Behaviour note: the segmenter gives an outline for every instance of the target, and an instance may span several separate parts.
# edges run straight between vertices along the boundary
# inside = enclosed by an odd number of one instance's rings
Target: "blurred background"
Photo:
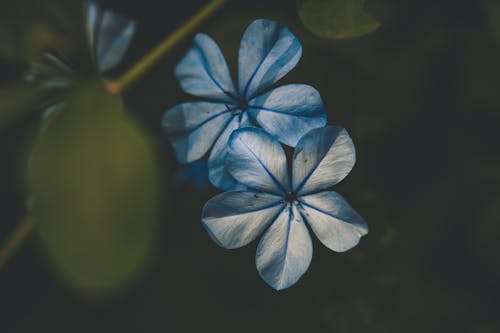
[[[35,172],[36,184],[26,176],[33,148],[43,152],[46,146],[36,143],[47,96],[19,81],[26,64],[50,44],[85,72],[89,72],[84,40],[81,7],[77,1],[0,1],[0,104],[2,116],[0,131],[0,243],[4,243],[38,198],[27,189],[46,189],[70,182],[75,190],[86,187],[88,171],[101,158],[106,158],[109,175],[133,165],[137,183],[102,194],[91,204],[120,210],[120,220],[140,222],[91,232],[112,238],[64,240],[76,227],[45,224],[33,232],[0,272],[0,332],[333,332],[337,333],[380,332],[456,332],[487,333],[500,332],[500,156],[499,152],[500,98],[500,6],[496,0],[366,0],[364,11],[381,25],[361,37],[337,39],[317,37],[301,22],[294,0],[232,1],[198,29],[212,36],[222,49],[234,76],[240,39],[247,25],[257,18],[272,18],[290,27],[303,44],[303,60],[279,83],[307,83],[319,89],[328,110],[328,123],[347,127],[356,145],[358,161],[350,175],[335,188],[366,219],[371,231],[354,250],[339,254],[331,252],[314,239],[314,256],[309,270],[294,287],[278,293],[261,281],[254,264],[256,244],[228,252],[212,242],[199,221],[204,202],[220,192],[207,184],[202,165],[190,175],[178,164],[161,128],[161,117],[171,106],[194,99],[182,92],[173,75],[173,68],[191,45],[191,36],[123,96],[128,120],[99,116],[99,112],[60,121],[58,135],[45,140],[61,149],[79,140],[71,136],[85,126],[99,133],[98,140],[77,151],[82,160],[49,173]],[[207,1],[102,0],[100,5],[137,21],[137,33],[122,64],[114,72],[121,73],[199,9]],[[48,215],[71,219],[74,202],[82,198],[51,193]],[[94,109],[84,90],[71,99],[83,109]],[[142,211],[126,210],[129,202],[140,202]],[[73,233],[78,236],[97,226],[91,224]],[[128,278],[116,282],[114,273],[124,271]],[[101,138],[113,152],[99,150]],[[98,271],[84,281],[89,266]],[[117,233],[125,237],[114,243]]]

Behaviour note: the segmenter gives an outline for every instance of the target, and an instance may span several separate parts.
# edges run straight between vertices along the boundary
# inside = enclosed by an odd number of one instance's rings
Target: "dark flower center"
[[[249,106],[248,101],[242,96],[238,94],[232,94],[231,92],[225,91],[223,92],[233,100],[234,106],[236,106],[236,110],[231,108],[227,105],[225,106],[229,109],[228,110],[232,111],[234,115],[238,115],[247,110]]]
[[[295,192],[289,192],[285,194],[284,200],[287,202],[293,203],[294,202],[297,200],[297,196]]]
[[[240,96],[236,96],[235,99],[235,103],[240,110],[242,111],[246,111],[248,108],[248,101],[244,98]]]

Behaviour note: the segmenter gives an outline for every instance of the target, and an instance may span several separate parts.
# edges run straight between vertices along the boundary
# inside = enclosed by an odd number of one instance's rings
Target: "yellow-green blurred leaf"
[[[158,170],[153,148],[144,132],[122,111],[120,99],[109,95],[100,82],[85,85],[74,92],[35,143],[28,180],[29,190],[33,197],[33,214],[40,228],[41,241],[56,268],[69,283],[86,294],[97,295],[113,291],[127,284],[142,271],[152,247],[154,227],[158,208]]]
[[[301,19],[305,26],[315,34],[320,37],[338,39],[358,37],[373,31],[379,27],[380,23],[365,13],[364,8],[365,0],[298,0],[298,12]]]

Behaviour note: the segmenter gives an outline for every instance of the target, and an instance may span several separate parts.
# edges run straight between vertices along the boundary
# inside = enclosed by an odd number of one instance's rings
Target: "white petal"
[[[326,115],[323,109],[323,104],[320,96],[317,90],[310,86],[301,84],[288,84],[290,85],[281,86],[255,98],[249,102],[249,113],[259,124],[265,131],[276,137],[283,143],[294,148],[302,136],[313,129],[326,126]]]
[[[286,158],[284,151],[278,141],[261,129],[250,127],[237,130],[232,135],[229,141],[229,149],[226,160],[228,170],[235,179],[252,189],[277,194],[285,194],[290,190]]]
[[[293,69],[300,59],[302,52],[302,48],[300,43],[290,30],[284,26],[274,21],[263,19],[258,19],[251,23],[246,30],[242,38],[240,45],[238,64],[239,84],[239,91],[242,96],[248,99],[252,98],[259,92],[264,90],[276,82]]]
[[[235,90],[224,56],[215,41],[205,34],[197,34],[194,39],[194,45],[184,58],[180,61],[175,70],[175,74],[185,92],[196,96],[213,100],[222,101],[230,103],[236,94]]]
[[[368,227],[362,217],[353,210],[340,194],[330,191],[326,191],[321,193],[305,196],[299,198],[299,208],[302,214],[311,227],[313,231],[322,243],[333,251],[340,252],[346,251],[357,245],[361,237],[368,233]]]
[[[296,283],[309,267],[312,257],[312,242],[308,230],[304,223],[300,214],[295,206],[289,204],[270,227],[261,240],[258,246],[256,258],[256,264],[260,275],[269,285],[275,289],[280,290],[287,288]]]
[[[249,192],[225,192],[209,200],[203,209],[202,220],[204,226],[214,241],[222,247],[230,249],[241,247],[249,243],[262,233],[283,209],[284,203],[281,197],[263,193]]]
[[[176,152],[177,158],[180,163],[187,163],[192,162],[202,157],[212,146],[219,135],[230,121],[232,117],[231,113],[223,103],[201,102],[192,102],[190,103],[185,103],[175,106],[165,113],[162,120],[162,124]]]
[[[302,137],[295,149],[293,160],[292,183],[293,189],[300,194],[305,194],[325,189],[336,184],[346,177],[353,167],[355,163],[355,150],[354,145],[348,133],[344,128],[337,126],[328,126],[326,127],[312,130]]]

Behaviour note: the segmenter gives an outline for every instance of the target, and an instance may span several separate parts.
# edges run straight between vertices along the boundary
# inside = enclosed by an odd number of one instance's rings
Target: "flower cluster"
[[[269,88],[296,66],[302,54],[301,44],[289,29],[274,21],[259,19],[250,24],[243,36],[239,49],[237,86],[233,83],[227,64],[218,46],[208,35],[196,34],[193,47],[175,68],[175,73],[184,91],[205,100],[177,105],[164,114],[163,125],[181,164],[200,160],[209,150],[208,165],[209,178],[213,185],[225,191],[208,201],[202,211],[202,222],[210,237],[222,247],[230,249],[245,246],[262,234],[257,250],[256,263],[260,276],[272,287],[278,290],[290,287],[306,272],[312,257],[312,242],[307,225],[325,246],[336,252],[342,252],[354,247],[368,230],[366,223],[338,193],[326,190],[347,176],[355,164],[355,151],[353,143],[346,130],[338,126],[326,126],[326,116],[320,94],[311,85],[291,84],[271,89]],[[292,162],[288,163],[282,144],[295,148]]]

